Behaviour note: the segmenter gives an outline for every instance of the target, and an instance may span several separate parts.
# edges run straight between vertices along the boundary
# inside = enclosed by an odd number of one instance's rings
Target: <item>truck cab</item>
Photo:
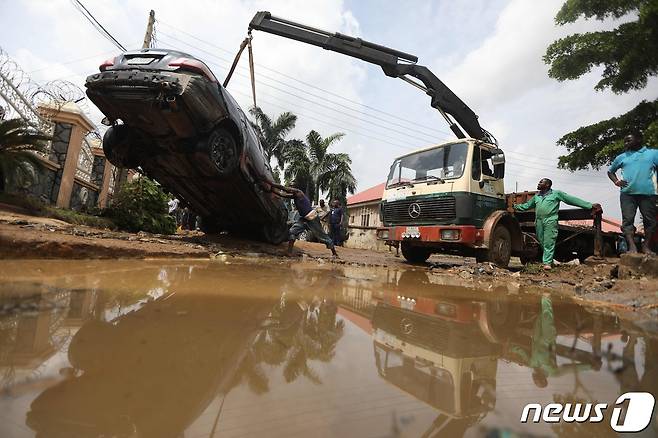
[[[496,146],[476,139],[466,138],[422,149],[396,158],[391,166],[381,202],[381,215],[384,226],[378,230],[378,238],[401,243],[403,255],[411,262],[425,261],[432,252],[458,252],[463,255],[465,247],[478,257],[486,258],[491,255],[491,261],[504,266],[508,263],[513,245],[512,239],[514,222],[510,219],[506,231],[499,231],[498,245],[503,245],[503,254],[488,254],[488,250],[494,243],[486,228],[494,213],[505,216],[506,198],[504,187],[505,159],[503,151]]]

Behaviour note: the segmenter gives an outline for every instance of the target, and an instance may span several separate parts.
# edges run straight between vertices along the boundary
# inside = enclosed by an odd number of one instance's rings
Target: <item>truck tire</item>
[[[478,261],[483,259],[492,263],[499,267],[506,268],[508,267],[511,255],[511,235],[508,229],[502,225],[497,225],[493,232],[489,248],[482,254],[477,257]]]
[[[227,176],[233,173],[237,167],[239,161],[238,144],[234,136],[227,130],[221,127],[214,129],[208,137],[207,144],[211,160],[215,165],[220,176]]]
[[[431,250],[427,248],[421,247],[417,247],[413,246],[406,242],[402,242],[401,248],[404,258],[408,261],[412,263],[424,263],[428,259],[431,254]]]

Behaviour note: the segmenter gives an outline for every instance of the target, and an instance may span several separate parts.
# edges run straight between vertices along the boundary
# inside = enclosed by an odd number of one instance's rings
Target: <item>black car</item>
[[[261,177],[272,179],[271,170],[257,136],[241,108],[203,62],[185,53],[172,50],[144,49],[124,53],[103,63],[99,72],[86,78],[87,95],[107,117],[111,124],[102,141],[106,158],[116,166],[127,168],[140,168],[145,174],[159,182],[165,189],[187,202],[201,218],[205,231],[228,231],[280,244],[287,236],[287,211],[283,201],[272,193],[263,191],[259,183]]]

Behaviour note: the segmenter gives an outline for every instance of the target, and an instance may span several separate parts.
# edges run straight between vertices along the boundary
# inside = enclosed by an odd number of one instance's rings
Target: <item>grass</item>
[[[53,218],[76,225],[84,225],[98,228],[113,229],[118,229],[113,221],[108,218],[67,209],[53,207],[46,205],[35,197],[10,193],[0,193],[0,202],[19,207],[27,211],[28,213],[36,216]]]
[[[525,274],[537,274],[543,271],[543,264],[539,263],[528,263],[523,266],[522,271]]]

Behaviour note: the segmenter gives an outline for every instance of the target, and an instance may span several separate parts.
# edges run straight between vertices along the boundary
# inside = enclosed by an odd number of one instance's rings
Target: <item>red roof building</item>
[[[357,204],[376,201],[377,203],[381,200],[385,186],[385,183],[382,183],[367,189],[361,192],[359,192],[347,198],[347,205],[350,206]]]

